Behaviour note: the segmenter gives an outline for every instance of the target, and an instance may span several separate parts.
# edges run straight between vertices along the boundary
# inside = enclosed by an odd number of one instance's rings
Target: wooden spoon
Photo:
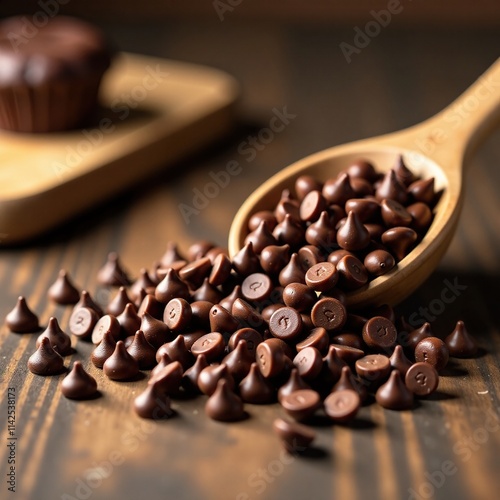
[[[398,156],[402,155],[407,166],[415,173],[425,178],[435,177],[435,189],[444,191],[435,209],[435,218],[423,240],[391,271],[348,295],[348,305],[363,307],[367,305],[397,304],[409,295],[429,277],[445,253],[451,241],[456,228],[464,196],[463,183],[464,168],[468,163],[475,149],[493,128],[500,116],[500,59],[498,59],[476,82],[448,107],[428,120],[407,129],[386,135],[362,140],[338,146],[321,151],[296,162],[274,175],[250,195],[236,214],[229,233],[229,252],[232,257],[243,245],[244,239],[248,232],[247,226],[250,216],[257,211],[273,208],[279,200],[283,188],[293,189],[295,179],[302,174],[311,175],[323,181],[334,176],[357,159],[364,158],[372,162],[380,171],[387,171],[393,167]]]

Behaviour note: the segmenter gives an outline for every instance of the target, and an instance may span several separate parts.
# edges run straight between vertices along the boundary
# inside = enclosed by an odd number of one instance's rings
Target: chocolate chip
[[[266,274],[260,273],[255,273],[246,277],[242,283],[241,290],[244,298],[251,302],[261,302],[268,299],[273,289],[273,285],[271,279]]]
[[[201,392],[198,386],[198,377],[202,370],[209,366],[208,362],[204,354],[198,355],[194,364],[184,372],[183,377],[181,383],[183,387],[187,392],[192,394],[201,393]]]
[[[90,339],[92,335],[95,326],[99,320],[99,316],[93,309],[86,307],[79,307],[74,309],[69,320],[69,329],[71,333],[80,338],[85,339]]]
[[[176,298],[170,300],[166,306],[164,312],[164,317],[163,315],[164,322],[169,329],[173,331],[181,331],[185,329],[190,325],[192,317],[192,312],[190,304],[184,299],[180,298]]]
[[[104,314],[101,308],[93,299],[89,292],[83,289],[80,295],[80,300],[74,305],[73,310],[74,311],[80,308],[80,307],[84,307],[89,308],[95,311],[99,318]]]
[[[274,212],[274,214],[279,224],[285,219],[287,215],[291,215],[294,219],[299,219],[299,209],[300,205],[298,201],[292,197],[290,191],[286,189],[282,191],[282,195],[280,200],[276,206]]]
[[[313,177],[309,175],[302,175],[296,178],[295,185],[295,191],[297,196],[299,200],[303,200],[306,196],[306,195],[312,191],[321,191],[322,185],[318,180]]]
[[[307,347],[315,347],[319,352],[324,353],[328,350],[329,342],[329,337],[327,332],[325,328],[321,327],[316,327],[310,331],[309,335],[303,340],[297,343],[296,346],[297,351],[299,352]]]
[[[94,349],[91,355],[91,360],[94,365],[98,368],[102,368],[106,360],[112,355],[114,351],[116,346],[116,342],[113,335],[110,331],[105,331],[100,342]]]
[[[219,380],[223,379],[227,381],[230,389],[234,389],[235,385],[235,382],[233,377],[229,371],[227,365],[223,364],[217,365],[210,365],[201,371],[198,377],[198,386],[201,391],[202,392],[207,395],[212,395],[216,389]]]
[[[297,253],[293,253],[287,265],[280,271],[279,276],[279,281],[280,285],[284,287],[291,283],[305,283],[305,272],[302,267]]]
[[[378,201],[381,201],[385,199],[391,199],[396,201],[405,206],[408,197],[405,186],[401,184],[396,175],[395,171],[391,169],[391,170],[387,172],[380,184],[376,189],[375,196]]]
[[[263,249],[267,246],[277,244],[277,239],[273,235],[275,231],[271,232],[268,225],[266,221],[263,220],[256,229],[248,234],[244,240],[244,244],[252,243],[253,249],[255,253],[260,254]]]
[[[370,237],[369,233],[360,220],[357,214],[351,211],[348,214],[346,222],[341,226],[337,232],[337,242],[341,248],[350,251],[356,251],[361,250],[367,247],[370,241]]]
[[[406,207],[407,212],[412,216],[411,228],[418,232],[425,232],[431,224],[433,217],[432,212],[428,205],[421,202],[417,202]]]
[[[153,281],[149,275],[148,271],[144,268],[141,268],[139,278],[134,282],[130,288],[130,293],[131,297],[135,300],[140,294],[142,288],[148,293],[152,292],[153,294],[155,288],[157,284]]]
[[[276,393],[274,388],[262,375],[258,367],[257,363],[252,363],[247,375],[242,380],[239,385],[239,390],[242,401],[254,404],[266,404],[274,402],[276,398]]]
[[[15,306],[6,316],[6,323],[11,332],[18,333],[28,333],[35,332],[40,329],[38,317],[32,312],[27,303],[25,297],[19,296]]]
[[[71,340],[69,336],[60,328],[57,318],[51,317],[48,324],[47,328],[40,335],[37,339],[36,345],[38,348],[43,338],[48,338],[52,347],[56,349],[61,356],[65,356],[73,353],[74,352],[71,345]]]
[[[341,302],[336,299],[330,297],[326,297],[317,301],[311,311],[311,317],[314,327],[323,327],[329,332],[340,330],[345,324],[347,317],[346,309]]]
[[[179,394],[179,391],[183,375],[183,369],[181,364],[177,361],[174,361],[160,368],[156,367],[152,372],[148,384],[156,386],[157,391],[170,396]]]
[[[395,345],[397,338],[397,331],[393,323],[389,320],[381,316],[375,316],[367,321],[364,326],[362,334],[364,342],[370,347],[377,350],[382,350],[390,348]]]
[[[76,304],[80,297],[80,293],[71,280],[67,271],[63,269],[61,269],[55,282],[48,288],[48,295],[55,303],[62,305]]]
[[[303,349],[297,354],[293,360],[293,363],[297,369],[300,375],[304,380],[309,381],[316,379],[322,370],[323,360],[320,351],[314,347],[308,346]]]
[[[417,362],[408,369],[405,376],[405,382],[408,389],[417,396],[426,396],[432,393],[437,389],[439,382],[439,376],[437,370],[431,364],[424,362]]]
[[[302,331],[302,319],[299,313],[294,308],[284,306],[274,312],[269,321],[269,328],[272,334],[279,339],[290,340],[298,336]]]
[[[218,304],[216,304],[211,308],[210,313],[210,328],[212,332],[232,333],[239,328],[239,324],[238,320],[231,315],[231,314]]]
[[[260,254],[260,265],[265,272],[272,275],[277,275],[289,261],[290,255],[290,245],[286,244],[284,245],[271,245],[264,248]]]
[[[127,348],[128,353],[134,358],[141,370],[147,370],[152,368],[156,365],[156,361],[155,357],[156,353],[156,349],[147,341],[142,331],[138,330],[135,334],[132,343]]]
[[[50,341],[46,336],[41,341],[37,349],[30,357],[27,364],[30,371],[35,374],[45,376],[56,375],[62,373],[66,370],[62,356],[51,346]]]
[[[218,381],[216,390],[209,398],[205,406],[205,412],[212,419],[220,421],[234,421],[243,419],[245,415],[243,401],[231,390],[226,379],[222,379]]]
[[[167,268],[171,266],[174,262],[184,260],[184,257],[179,253],[178,246],[175,242],[169,241],[166,246],[165,252],[161,258],[160,263],[162,267]]]
[[[327,261],[331,263],[336,266],[337,266],[338,262],[346,255],[353,256],[355,257],[353,253],[343,249],[339,249],[332,251],[328,256]]]
[[[317,220],[322,212],[327,210],[328,203],[319,190],[313,190],[308,193],[303,199],[300,205],[300,217],[303,221],[307,221],[311,222]]]
[[[204,354],[209,363],[220,360],[223,354],[225,346],[223,336],[217,332],[213,332],[202,336],[191,346],[191,353],[198,357],[200,354]]]
[[[262,221],[266,222],[271,232],[278,223],[275,216],[273,212],[268,210],[263,210],[252,214],[248,222],[248,229],[253,232],[259,226]]]
[[[133,302],[128,295],[127,291],[125,287],[121,286],[118,292],[108,305],[106,309],[107,313],[112,315],[116,317],[122,313],[128,303],[133,303]]]
[[[395,261],[393,256],[388,252],[384,250],[374,250],[366,255],[364,261],[364,266],[368,272],[372,275],[377,277],[385,274],[391,270],[395,265]]]
[[[107,261],[97,274],[97,279],[100,284],[107,286],[127,286],[131,284],[131,282],[126,272],[123,268],[117,253],[115,252],[109,252]]]
[[[196,290],[192,296],[192,301],[208,301],[216,304],[224,297],[217,287],[215,287],[209,283],[208,278],[206,278],[201,286]]]
[[[321,405],[321,400],[319,395],[316,391],[309,389],[300,389],[282,397],[280,401],[281,405],[290,416],[296,420],[300,421],[305,420],[311,417]]]
[[[352,390],[357,392],[363,402],[367,396],[367,391],[366,387],[356,380],[351,370],[348,366],[342,368],[340,377],[333,387],[331,392],[337,392],[345,390]]]
[[[190,296],[188,286],[182,281],[180,279],[177,273],[172,269],[168,269],[166,274],[162,281],[157,286],[155,290],[155,297],[160,303],[166,304],[171,300],[175,298],[182,298],[186,300],[190,300]]]
[[[314,265],[325,260],[320,250],[316,246],[312,245],[305,245],[298,250],[298,259],[302,269],[307,270]]]
[[[106,332],[110,333],[115,341],[119,340],[121,332],[121,326],[119,322],[115,316],[107,314],[101,317],[97,322],[94,327],[92,331],[91,338],[93,344],[98,345],[102,341],[103,337]]]
[[[330,344],[329,350],[335,350],[337,356],[343,361],[348,364],[353,365],[358,359],[362,358],[365,354],[363,350],[343,345],[334,344]]]
[[[415,358],[417,362],[425,362],[430,364],[435,367],[438,372],[445,368],[448,362],[449,356],[449,352],[445,343],[440,339],[436,337],[428,337],[420,341],[415,348]]]
[[[354,178],[361,178],[366,180],[370,182],[374,182],[377,178],[377,173],[373,164],[366,160],[362,159],[355,160],[348,168],[347,172],[351,179]]]
[[[414,358],[414,352],[416,347],[419,342],[425,338],[432,337],[433,334],[430,323],[426,322],[420,328],[410,331],[406,340],[406,349],[407,355],[411,355],[412,358]]]
[[[339,273],[340,280],[342,285],[346,290],[350,290],[358,288],[364,285],[368,282],[368,274],[365,267],[359,259],[352,255],[346,255],[340,259],[336,266]]]
[[[463,321],[458,321],[453,332],[448,335],[445,340],[446,345],[449,351],[450,356],[458,358],[469,358],[474,357],[478,350],[478,346],[476,341],[469,333]]]
[[[260,328],[265,324],[263,319],[256,309],[253,308],[249,303],[242,299],[237,298],[234,302],[232,306],[231,312],[233,317],[238,320],[241,325],[247,325],[253,328]]]
[[[255,358],[256,349],[259,344],[263,341],[261,334],[252,328],[243,328],[237,330],[233,333],[229,339],[228,346],[230,351],[234,350],[239,342],[242,340],[246,340],[245,346],[249,353]]]
[[[139,373],[139,369],[138,364],[134,358],[127,352],[125,345],[122,341],[118,341],[112,355],[108,358],[106,360],[103,365],[103,372],[112,380],[118,381],[133,380]]]
[[[193,355],[189,352],[185,343],[183,335],[178,335],[175,339],[162,345],[158,350],[156,354],[156,360],[159,361],[160,357],[165,351],[168,355],[172,361],[179,361],[185,370],[189,368],[193,364],[194,360]]]
[[[206,256],[207,252],[211,250],[215,245],[211,241],[203,240],[198,240],[189,246],[187,253],[188,261],[192,262],[205,256]]]
[[[153,420],[168,419],[174,415],[170,405],[170,398],[156,389],[155,384],[147,385],[144,391],[134,399],[134,409],[137,415],[142,418],[155,419]]]
[[[262,375],[266,378],[276,377],[282,373],[286,364],[283,348],[278,343],[263,342],[257,346],[256,353],[256,360]]]
[[[388,247],[398,261],[402,260],[410,251],[417,239],[417,234],[413,229],[405,227],[394,227],[389,229],[382,234],[381,239],[382,243]]]
[[[405,186],[408,186],[417,179],[415,176],[408,168],[405,164],[403,157],[399,155],[396,161],[394,168],[393,168],[397,178],[400,183]]]
[[[164,311],[165,305],[157,300],[154,295],[150,294],[146,294],[143,299],[138,309],[137,313],[140,318],[143,314],[147,313],[153,317],[158,320],[162,320]]]
[[[362,378],[370,382],[379,382],[387,378],[391,370],[391,365],[388,357],[380,354],[371,354],[357,360],[355,364],[355,368],[358,375]]]
[[[403,349],[401,345],[397,345],[393,353],[390,358],[390,363],[392,368],[397,369],[404,378],[408,370],[412,365],[411,361],[405,356]]]
[[[339,276],[335,265],[330,262],[321,262],[309,268],[306,273],[305,278],[306,284],[313,289],[320,292],[326,292],[332,289],[337,284]]]
[[[141,321],[140,317],[137,315],[135,307],[132,303],[128,303],[123,312],[116,318],[120,325],[121,326],[122,336],[133,336],[140,327]]]
[[[434,178],[432,177],[430,178],[416,181],[411,184],[408,188],[408,192],[412,197],[415,201],[419,201],[428,204],[428,205],[433,203],[435,197],[434,184]]]
[[[142,316],[140,327],[139,329],[142,330],[146,339],[151,345],[157,349],[162,345],[171,339],[171,335],[168,328],[164,323],[164,322],[157,319],[145,311]]]
[[[210,273],[212,269],[211,259],[207,257],[203,257],[191,262],[182,268],[178,273],[180,279],[185,282],[189,284],[192,288],[196,288],[200,287],[204,280]]]
[[[283,293],[283,300],[286,306],[290,307],[300,312],[305,312],[310,311],[317,299],[317,297],[313,289],[304,284],[298,283],[291,283],[284,288]]]
[[[380,212],[380,205],[375,199],[359,198],[352,198],[346,202],[345,209],[347,213],[352,212],[356,214],[360,222],[364,224],[365,223],[376,220]]]
[[[348,389],[344,389],[329,394],[324,401],[324,406],[325,412],[331,420],[337,423],[348,423],[355,417],[361,405],[361,401],[359,395],[356,391]]]
[[[329,179],[325,182],[322,190],[322,194],[329,204],[335,204],[343,206],[347,200],[356,196],[356,194],[352,188],[349,176],[347,173],[342,173],[335,179]]]
[[[275,227],[272,233],[275,242],[269,241],[267,242],[266,246],[278,243],[281,244],[288,244],[293,248],[300,246],[304,240],[305,231],[299,220],[290,214],[287,214],[284,220]],[[262,248],[258,249],[254,244],[255,251],[258,253]]]
[[[378,404],[387,409],[396,410],[404,410],[411,409],[414,404],[413,394],[402,381],[400,372],[394,368],[387,382],[380,386],[376,393],[376,400]]]
[[[248,242],[250,243],[245,244],[241,250],[237,254],[233,256],[232,263],[233,267],[240,276],[245,277],[259,272],[261,269],[259,258],[254,250],[252,242]]]
[[[279,388],[278,393],[278,399],[280,402],[286,396],[298,390],[305,389],[312,389],[302,378],[299,374],[297,368],[293,368],[290,373],[288,380]]]
[[[66,398],[80,400],[93,399],[98,393],[96,379],[86,372],[81,362],[79,361],[75,361],[71,370],[67,376],[63,380],[61,384],[61,391]]]
[[[228,256],[222,253],[215,257],[210,275],[208,279],[211,285],[216,286],[223,285],[230,276],[232,268],[232,264]]]

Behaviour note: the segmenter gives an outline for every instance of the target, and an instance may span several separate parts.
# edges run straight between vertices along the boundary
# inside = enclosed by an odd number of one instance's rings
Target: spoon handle
[[[425,156],[431,158],[448,171],[455,171],[461,166],[467,166],[469,157],[500,121],[500,58],[460,96],[442,111],[420,124],[403,131],[404,141]]]

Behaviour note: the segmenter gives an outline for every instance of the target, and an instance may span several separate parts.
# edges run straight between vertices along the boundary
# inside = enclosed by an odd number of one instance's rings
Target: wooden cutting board
[[[92,124],[83,129],[51,134],[22,134],[0,131],[0,225],[1,241],[10,244],[36,236],[111,195],[132,185],[155,170],[172,166],[175,162],[212,141],[229,130],[232,124],[234,105],[240,89],[232,77],[215,69],[174,61],[131,54],[121,53],[105,77],[101,91],[102,108]]]

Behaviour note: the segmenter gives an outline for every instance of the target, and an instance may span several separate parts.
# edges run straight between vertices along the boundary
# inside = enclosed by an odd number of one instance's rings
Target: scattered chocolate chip
[[[80,400],[91,399],[98,395],[97,382],[94,377],[87,373],[83,367],[82,363],[79,361],[75,361],[71,370],[61,383],[61,391],[66,398]]]
[[[255,404],[266,404],[274,402],[276,397],[276,392],[274,388],[262,375],[258,367],[257,363],[252,363],[247,375],[242,380],[239,385],[240,396],[244,402]]]
[[[390,358],[390,363],[391,367],[398,370],[403,377],[405,376],[408,370],[412,365],[411,361],[405,356],[404,351],[401,345],[397,345],[393,353]]]
[[[248,373],[252,364],[255,360],[255,355],[249,352],[246,341],[245,339],[241,339],[237,344],[235,348],[231,351],[223,358],[222,363],[227,365],[229,371],[233,377],[237,382],[241,381]]]
[[[372,275],[376,277],[380,276],[385,274],[395,267],[395,259],[388,251],[378,249],[368,253],[365,257],[364,261],[364,265],[367,271]]]
[[[298,336],[302,331],[302,319],[299,313],[294,308],[284,306],[274,312],[269,321],[269,328],[272,334],[277,338],[284,340],[290,340]]]
[[[142,316],[140,327],[139,329],[142,330],[146,339],[151,345],[157,349],[162,345],[172,339],[170,332],[168,328],[163,321],[157,319],[145,311]]]
[[[212,265],[210,259],[207,257],[202,257],[191,262],[182,268],[179,272],[179,278],[183,281],[187,283],[193,288],[199,288],[203,282],[205,278],[207,278],[210,273],[212,269]]]
[[[351,290],[359,288],[368,282],[368,273],[362,262],[356,257],[352,255],[346,255],[338,261],[336,267],[339,273],[340,280],[343,286],[347,290]]]
[[[308,336],[303,340],[299,342],[295,346],[298,352],[299,352],[308,347],[315,347],[319,352],[324,353],[328,350],[329,342],[329,336],[325,328],[321,327],[315,327],[310,331]]]
[[[91,339],[95,326],[99,320],[99,315],[95,311],[95,310],[88,307],[79,307],[74,309],[70,317],[69,324],[69,329],[71,333],[80,338],[85,339]]]
[[[415,360],[418,362],[425,362],[430,364],[435,367],[438,372],[445,368],[448,362],[449,356],[449,352],[445,343],[440,339],[436,337],[427,337],[420,341],[415,348]]]
[[[48,295],[56,304],[65,305],[76,304],[80,297],[80,293],[71,280],[67,271],[63,269],[61,269],[55,282],[48,288]]]
[[[322,370],[323,364],[323,360],[320,351],[314,347],[308,346],[303,349],[297,354],[293,360],[293,363],[297,369],[300,375],[304,380],[309,381],[316,379]]]
[[[139,278],[134,282],[130,288],[130,296],[135,300],[138,298],[142,289],[148,293],[154,293],[155,288],[157,284],[150,276],[146,268],[141,268]]]
[[[336,392],[344,390],[351,390],[356,391],[359,395],[362,401],[366,400],[367,395],[367,391],[366,386],[361,384],[354,376],[348,365],[342,368],[340,377],[333,387],[331,392]]]
[[[478,350],[478,346],[476,341],[469,333],[463,321],[458,321],[453,332],[448,335],[445,340],[450,356],[458,358],[469,358],[474,357]]]
[[[106,360],[103,365],[103,371],[111,380],[120,381],[130,380],[136,377],[139,373],[139,369],[138,364],[134,358],[128,353],[123,341],[118,341],[112,355],[108,358]]]
[[[335,298],[325,297],[316,302],[311,311],[311,319],[314,326],[325,328],[328,332],[339,331],[344,325],[347,318],[347,313],[343,304]]]
[[[155,384],[147,385],[143,392],[134,399],[134,409],[137,415],[142,418],[155,419],[153,420],[167,419],[173,416],[173,411],[170,405],[170,398],[165,394],[157,390]]]
[[[206,414],[212,419],[225,422],[232,421],[242,420],[245,415],[243,402],[240,397],[235,394],[231,389],[226,379],[220,379],[215,390],[206,402],[205,409]]]
[[[116,346],[116,342],[113,334],[109,331],[105,331],[100,342],[94,349],[91,355],[91,360],[94,365],[98,368],[102,368],[106,360],[112,355],[114,351]]]
[[[19,296],[15,306],[6,316],[6,324],[10,331],[16,333],[32,333],[37,331],[40,329],[38,317],[32,312],[27,303],[25,297]]]
[[[138,330],[135,334],[132,343],[127,347],[127,351],[137,363],[140,370],[147,370],[153,368],[157,363],[155,358],[156,354],[156,350],[146,339],[142,331]]]
[[[217,365],[212,364],[200,371],[198,378],[198,386],[201,392],[209,396],[213,394],[216,389],[219,380],[223,379],[227,381],[230,389],[235,389],[235,382],[226,365],[222,364]]]
[[[71,339],[60,327],[57,318],[51,317],[49,320],[47,328],[40,335],[37,339],[36,345],[38,348],[43,338],[48,338],[52,347],[56,349],[58,353],[62,356],[66,356],[73,353],[73,350],[71,344]]]
[[[192,354],[196,356],[203,354],[209,363],[215,362],[220,360],[224,352],[225,345],[223,337],[219,332],[213,332],[202,336],[192,345],[191,350]]]
[[[352,211],[348,213],[347,220],[337,232],[337,236],[336,236],[338,245],[342,248],[349,251],[356,251],[361,250],[367,247],[370,241],[370,235],[368,231],[364,226],[356,213]]]
[[[266,378],[271,378],[281,374],[284,369],[286,364],[284,351],[281,345],[277,343],[263,342],[257,346],[256,353],[256,360],[262,375]]]
[[[437,389],[439,382],[439,376],[437,370],[431,364],[423,362],[417,362],[408,369],[405,376],[405,382],[408,389],[417,396],[426,396],[432,393]]]
[[[102,309],[93,299],[89,292],[83,289],[80,295],[80,300],[73,306],[73,312],[81,307],[85,307],[91,309],[95,311],[98,317],[100,317],[104,314]]]
[[[135,307],[132,303],[128,303],[125,307],[124,311],[116,318],[120,325],[123,337],[129,336],[133,336],[140,327],[141,323],[141,318],[137,314]]]
[[[156,360],[159,361],[162,354],[166,352],[172,361],[179,361],[185,370],[189,368],[193,364],[194,360],[194,356],[189,352],[185,343],[183,335],[178,335],[175,339],[162,345],[157,351],[156,356]]]
[[[316,436],[316,434],[313,429],[297,422],[288,422],[280,418],[273,421],[273,430],[281,440],[286,451],[292,454],[299,454],[305,452],[310,447]]]
[[[309,268],[305,275],[306,284],[313,289],[320,292],[326,292],[332,289],[337,284],[339,276],[335,265],[330,262],[321,262]]]
[[[290,245],[287,244],[283,245],[271,245],[264,248],[260,254],[260,265],[265,272],[272,275],[277,275],[286,265],[289,261],[290,255]]]
[[[280,404],[289,415],[296,420],[301,421],[306,420],[312,416],[321,405],[320,395],[316,391],[309,389],[300,389],[290,393],[290,394],[283,396],[280,401]]]
[[[183,369],[181,364],[177,361],[174,361],[160,368],[155,367],[154,371],[152,371],[148,384],[156,387],[157,391],[170,396],[178,394],[183,375]]]
[[[31,372],[37,375],[46,376],[61,374],[66,370],[62,356],[51,346],[50,341],[46,336],[41,341],[36,351],[32,354],[28,360],[28,367]]]
[[[356,373],[362,378],[370,382],[379,382],[386,379],[391,371],[391,365],[388,357],[380,354],[370,354],[358,359],[355,364]]]
[[[118,292],[108,305],[106,309],[107,313],[116,317],[122,313],[128,303],[133,303],[133,302],[128,295],[126,288],[123,286],[121,286],[118,291]]]
[[[131,282],[126,272],[123,268],[117,253],[113,252],[109,252],[107,261],[97,274],[97,281],[101,284],[107,286],[127,286],[131,284]]]
[[[417,239],[417,234],[413,229],[406,227],[394,227],[387,230],[381,235],[381,242],[388,247],[394,255],[398,261],[402,260],[410,251]]]
[[[397,338],[397,330],[393,323],[388,319],[381,316],[375,316],[367,321],[363,327],[362,333],[364,342],[370,347],[376,350],[382,350],[390,348],[395,345]]]
[[[116,341],[120,339],[121,327],[119,322],[115,316],[109,314],[101,317],[97,322],[94,327],[92,332],[91,337],[93,344],[98,345],[102,340],[106,332],[110,333],[114,340]]]
[[[198,378],[202,370],[209,366],[208,362],[204,354],[198,355],[194,364],[184,372],[181,384],[185,390],[189,393],[194,394],[201,393],[198,384]]]
[[[324,399],[324,406],[325,412],[330,419],[337,423],[348,423],[355,417],[361,405],[361,401],[359,395],[356,391],[348,389],[340,390],[331,393]]]
[[[181,298],[186,300],[190,300],[190,296],[188,286],[182,281],[180,279],[176,271],[170,268],[163,279],[157,286],[155,290],[155,298],[163,304],[167,304],[171,300],[175,298]]]
[[[378,404],[384,408],[394,410],[405,410],[413,408],[414,402],[413,394],[405,385],[402,380],[400,372],[395,368],[391,373],[387,382],[378,388],[375,398]]]
[[[173,331],[181,331],[185,329],[190,325],[192,318],[192,311],[191,306],[187,300],[180,298],[176,298],[170,300],[166,306],[164,312],[164,317],[163,315],[164,322],[169,329]]]

